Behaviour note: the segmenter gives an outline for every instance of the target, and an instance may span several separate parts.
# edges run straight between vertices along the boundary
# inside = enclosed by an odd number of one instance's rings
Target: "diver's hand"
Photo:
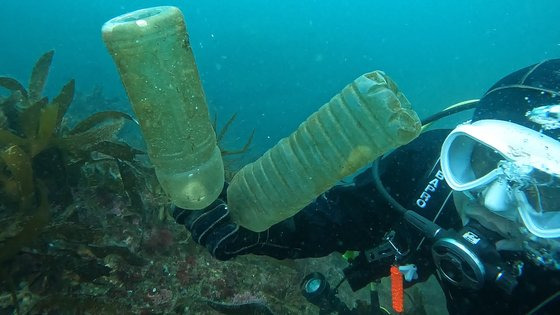
[[[187,210],[175,206],[173,210],[173,216],[178,223],[184,225],[191,235],[195,242],[206,247],[213,256],[220,260],[228,260],[237,256],[249,253],[255,248],[261,246],[261,233],[253,232],[239,226],[231,221],[229,210],[226,203],[219,198],[209,206],[202,210]]]

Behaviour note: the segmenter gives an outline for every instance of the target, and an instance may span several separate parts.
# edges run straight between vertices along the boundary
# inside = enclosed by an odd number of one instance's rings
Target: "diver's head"
[[[537,264],[553,269],[560,269],[560,59],[555,59],[525,68],[508,75],[493,86],[482,98],[471,122],[459,126],[452,131],[442,146],[441,161],[443,173],[448,183],[456,192],[454,196],[459,213],[465,224],[474,219],[487,228],[500,234],[504,239],[497,244],[498,249],[518,250],[523,251]]]

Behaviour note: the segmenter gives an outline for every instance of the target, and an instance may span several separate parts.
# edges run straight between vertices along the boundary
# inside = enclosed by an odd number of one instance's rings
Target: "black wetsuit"
[[[252,250],[256,254],[262,254],[278,258],[299,258],[324,256],[336,251],[356,250],[361,251],[370,249],[381,243],[386,232],[392,229],[396,231],[411,250],[403,261],[417,264],[420,282],[435,272],[431,256],[430,242],[422,241],[422,235],[402,219],[402,215],[376,190],[372,169],[369,168],[356,176],[352,184],[336,186],[323,194],[292,218],[275,225],[268,230],[268,239],[263,246]],[[451,130],[435,130],[424,133],[411,143],[396,150],[379,160],[379,178],[389,194],[405,208],[416,211],[444,228],[459,230],[462,226],[453,202],[452,191],[445,182],[439,167],[439,154],[442,142]],[[513,295],[509,296],[490,285],[479,291],[473,292],[456,288],[440,280],[447,297],[449,311],[453,314],[524,314],[560,289],[560,272],[544,272],[529,262],[525,262],[524,272]],[[388,274],[389,265],[377,267],[382,268],[378,275]],[[546,310],[551,313],[554,306],[549,305]],[[559,302],[554,307],[560,307]]]

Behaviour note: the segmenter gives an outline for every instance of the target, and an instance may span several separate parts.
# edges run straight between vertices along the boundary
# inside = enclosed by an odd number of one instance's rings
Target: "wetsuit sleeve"
[[[253,254],[261,254],[279,258],[299,258],[324,256],[336,251],[341,252],[348,250],[365,250],[380,242],[383,236],[400,217],[397,211],[393,210],[388,202],[376,191],[371,169],[368,168],[354,178],[353,184],[347,185],[338,185],[324,193],[293,217],[278,224],[267,230],[266,240],[262,246],[254,250]],[[405,185],[413,185],[416,180],[415,176],[425,176],[426,171],[422,166],[433,162],[439,155],[439,150],[441,143],[448,131],[444,132],[426,132],[409,144],[394,151],[386,162],[380,163],[380,167],[388,166],[395,167],[402,163],[409,167],[401,169],[380,169],[381,174],[390,174],[393,181],[402,176],[400,185],[403,191],[411,190]],[[418,159],[429,161],[429,163],[419,163]]]

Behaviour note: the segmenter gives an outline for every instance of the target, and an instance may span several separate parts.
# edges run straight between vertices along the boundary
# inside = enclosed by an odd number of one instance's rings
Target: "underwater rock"
[[[258,302],[251,302],[238,304],[234,303],[226,303],[211,301],[206,301],[208,305],[217,311],[223,314],[238,315],[273,315],[272,311],[265,304]]]

